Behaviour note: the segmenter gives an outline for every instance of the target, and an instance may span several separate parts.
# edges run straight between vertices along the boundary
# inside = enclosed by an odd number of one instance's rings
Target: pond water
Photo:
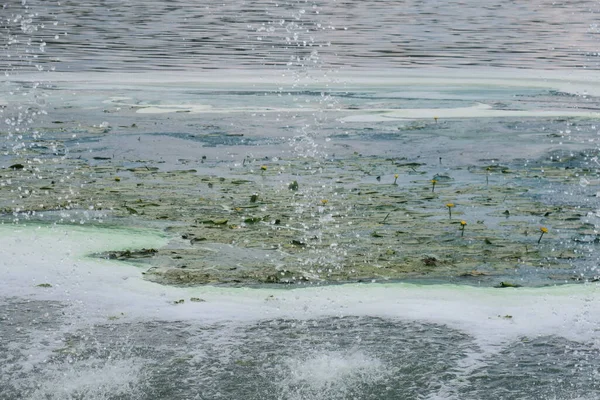
[[[50,2],[31,0],[0,4],[2,40],[0,114],[0,399],[595,399],[599,397],[598,282],[600,203],[597,54],[597,2],[401,1],[282,1],[228,2],[154,1]]]

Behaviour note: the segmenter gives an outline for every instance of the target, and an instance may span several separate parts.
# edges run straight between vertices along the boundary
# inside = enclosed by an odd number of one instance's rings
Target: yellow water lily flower
[[[461,232],[461,237],[465,236],[464,235],[464,231],[467,224],[467,222],[463,220],[460,221],[461,229],[460,228]]]
[[[454,203],[447,203],[446,206],[448,209],[449,213],[449,217],[451,220],[451,211],[454,206],[455,206]]]
[[[540,227],[540,230],[541,234],[537,242],[538,244],[540,243],[542,238],[545,233],[548,233],[548,228],[544,227]]]

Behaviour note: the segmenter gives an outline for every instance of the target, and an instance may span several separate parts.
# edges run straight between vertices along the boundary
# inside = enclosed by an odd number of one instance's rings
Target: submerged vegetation
[[[597,279],[586,249],[600,240],[594,224],[585,220],[596,211],[588,204],[564,201],[549,204],[543,196],[551,186],[578,187],[583,176],[595,179],[594,173],[578,163],[576,155],[550,154],[535,162],[512,162],[510,166],[484,162],[447,169],[431,179],[427,177],[439,167],[406,160],[356,154],[321,159],[301,158],[268,158],[246,158],[224,168],[210,158],[202,157],[203,172],[193,169],[167,169],[145,160],[119,161],[104,156],[89,159],[62,157],[42,175],[35,160],[45,147],[41,144],[0,172],[0,185],[5,194],[0,205],[5,220],[41,219],[71,223],[107,222],[162,227],[173,239],[167,248],[115,251],[97,256],[133,262],[145,267],[144,277],[157,282],[176,285],[221,284],[307,283],[431,278],[465,280],[503,288],[515,271],[529,271],[533,284]],[[542,224],[553,227],[553,235],[542,239],[549,229],[542,227],[539,238],[528,233]],[[10,200],[18,196],[18,207]],[[462,220],[452,219],[453,214],[461,216]]]

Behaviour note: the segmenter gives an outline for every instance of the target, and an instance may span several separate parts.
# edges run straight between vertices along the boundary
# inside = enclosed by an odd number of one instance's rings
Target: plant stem
[[[544,234],[544,232],[542,232],[537,242],[539,244],[540,243],[542,238]]]

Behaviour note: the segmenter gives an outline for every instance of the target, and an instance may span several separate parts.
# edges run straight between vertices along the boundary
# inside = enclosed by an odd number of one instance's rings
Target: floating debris
[[[192,302],[205,302],[207,301],[201,298],[195,297],[191,297],[190,300]]]
[[[500,282],[497,286],[494,287],[501,288],[517,288],[521,287],[521,285],[508,282],[502,281],[504,282]]]

